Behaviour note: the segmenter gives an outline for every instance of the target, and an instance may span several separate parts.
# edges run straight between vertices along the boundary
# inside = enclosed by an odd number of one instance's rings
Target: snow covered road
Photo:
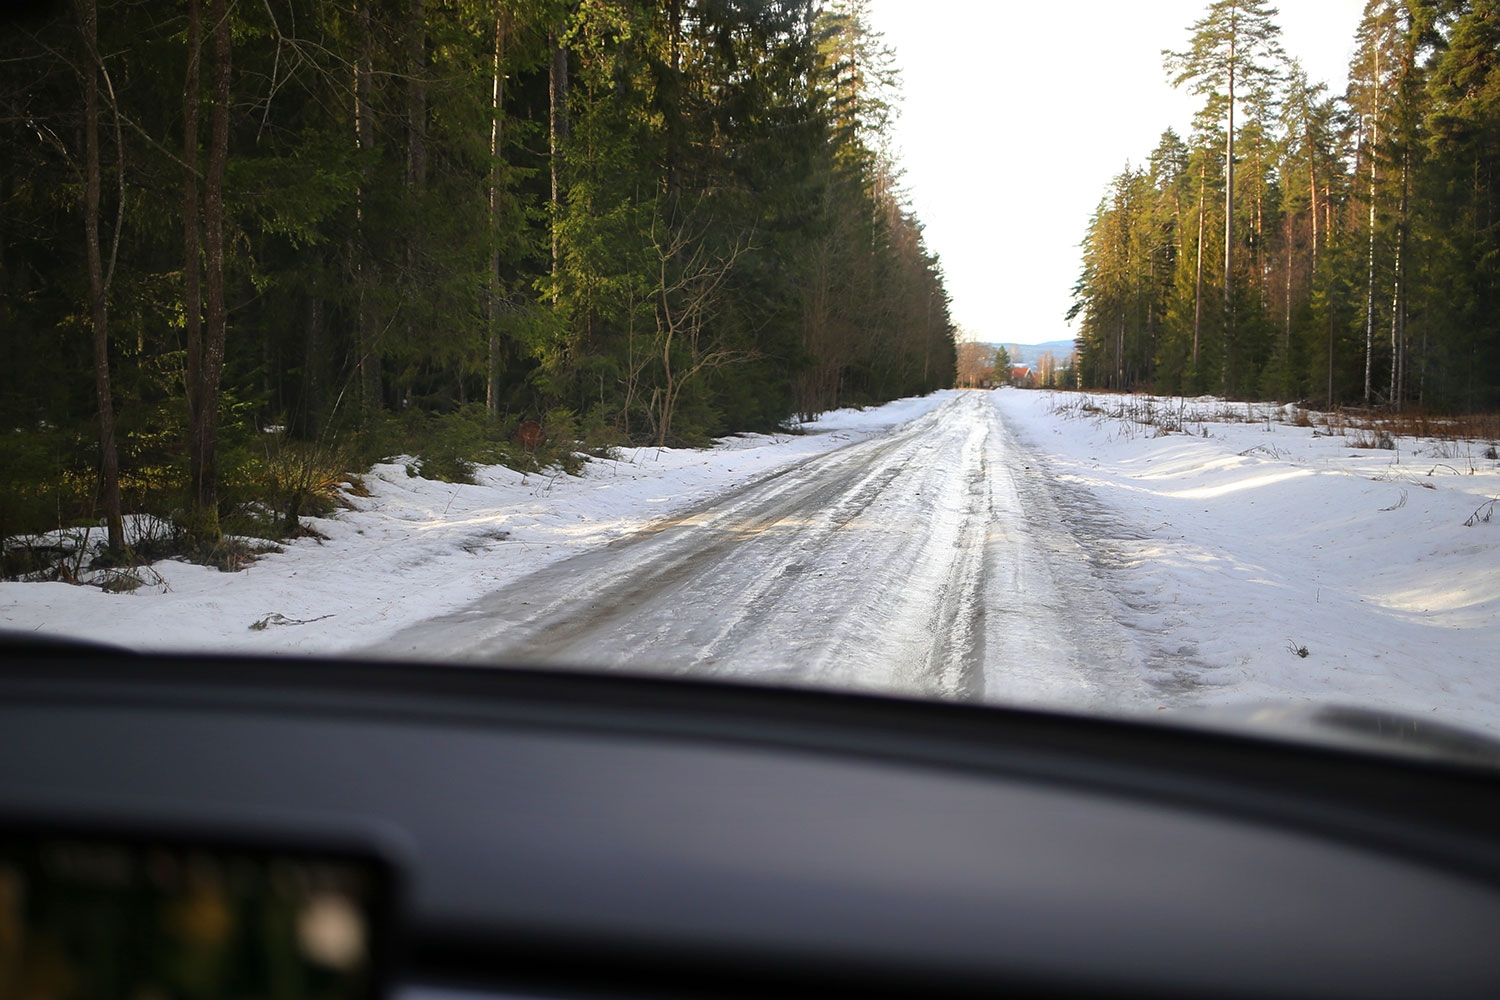
[[[1042,469],[1005,426],[989,392],[960,392],[892,432],[789,465],[638,533],[546,566],[458,611],[408,627],[380,645],[382,654],[672,672],[1014,702],[1122,709],[1154,707],[1163,696],[1144,681],[1136,653],[1086,555],[1066,529]]]
[[[401,455],[368,470],[346,509],[314,521],[317,531],[233,574],[169,559],[150,568],[156,583],[125,594],[65,583],[0,582],[0,629],[91,639],[138,649],[269,655],[388,655],[605,667],[849,687],[1113,713],[1325,704],[1369,706],[1500,734],[1500,677],[1493,668],[1500,631],[1500,518],[1482,519],[1500,500],[1500,440],[1406,437],[1372,449],[1343,417],[1268,404],[1011,390],[946,391],[870,409],[830,411],[788,433],[731,436],[706,449],[627,448],[586,462],[582,475],[482,467],[471,484],[428,481]]]

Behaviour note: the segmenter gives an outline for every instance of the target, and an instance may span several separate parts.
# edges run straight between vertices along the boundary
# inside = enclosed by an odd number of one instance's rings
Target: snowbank
[[[938,395],[897,401],[880,408],[833,411],[797,428],[802,433],[732,436],[705,450],[621,449],[613,460],[589,460],[581,477],[555,471],[526,475],[501,466],[479,468],[475,485],[451,484],[410,476],[400,461],[376,466],[364,479],[371,496],[347,498],[355,509],[308,521],[327,540],[299,539],[236,574],[171,560],[153,565],[165,585],[120,595],[63,583],[0,583],[0,629],[32,631],[105,642],[141,650],[212,650],[276,654],[330,654],[371,646],[410,624],[450,611],[544,565],[607,542],[790,464],[887,430],[929,411],[945,397]]]
[[[1464,525],[1478,507],[1500,493],[1500,467],[1488,442],[1395,438],[1390,449],[1351,447],[1375,435],[1320,426],[1295,426],[1291,408],[1197,400],[1001,391],[993,399],[1022,441],[1043,453],[1063,492],[1078,491],[1071,515],[1116,596],[1119,618],[1177,665],[1183,685],[1198,688],[1205,703],[1302,700],[1385,707],[1500,732],[1500,520]],[[1157,423],[1185,428],[1172,434],[1138,420],[1155,415]]]

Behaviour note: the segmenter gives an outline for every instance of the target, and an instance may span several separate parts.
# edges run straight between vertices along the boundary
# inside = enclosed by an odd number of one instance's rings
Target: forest
[[[1145,164],[1127,167],[1111,181],[1088,227],[1072,313],[1079,323],[1080,380],[1085,386],[1360,406],[1462,413],[1500,409],[1500,3],[1495,0],[1369,0],[1356,27],[1346,92],[1331,94],[1282,49],[1276,9],[1263,0],[1215,0],[1186,32],[1186,48],[1163,52],[1168,79],[1202,100],[1188,137],[1166,130]]]
[[[863,0],[312,0],[59,0],[20,18],[0,37],[0,320],[9,372],[0,391],[0,538],[85,523],[102,526],[110,552],[133,557],[126,519],[150,514],[178,548],[222,563],[228,537],[291,531],[372,461],[406,454],[413,474],[462,480],[481,461],[578,463],[578,453],[626,444],[699,445],[720,434],[777,428],[786,419],[950,386],[957,358],[941,269],[901,191],[888,140],[899,83],[890,51],[867,26]]]

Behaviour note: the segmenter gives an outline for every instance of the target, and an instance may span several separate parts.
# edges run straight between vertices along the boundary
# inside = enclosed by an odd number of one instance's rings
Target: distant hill
[[[1050,351],[1060,363],[1075,349],[1075,342],[1071,340],[1057,340],[1036,344],[1014,344],[1002,342],[989,342],[990,347],[1003,347],[1010,352],[1012,364],[1034,365],[1044,353]]]

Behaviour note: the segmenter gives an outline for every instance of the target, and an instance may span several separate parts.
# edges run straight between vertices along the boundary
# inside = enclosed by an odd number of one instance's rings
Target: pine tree
[[[1224,121],[1224,247],[1223,296],[1227,318],[1223,384],[1228,390],[1235,331],[1235,275],[1236,104],[1247,97],[1263,102],[1281,78],[1285,56],[1279,42],[1280,29],[1274,20],[1278,11],[1264,0],[1213,0],[1204,17],[1193,25],[1189,49],[1180,52],[1164,50],[1163,55],[1175,86],[1188,86],[1191,93],[1206,98],[1205,112]]]
[[[116,417],[111,380],[110,349],[109,295],[115,272],[124,214],[124,155],[118,99],[111,100],[119,184],[113,236],[107,264],[103,257],[100,231],[103,172],[99,134],[100,102],[100,78],[104,79],[113,98],[113,88],[98,45],[99,12],[96,0],[82,0],[78,8],[78,32],[81,43],[77,65],[84,89],[85,198],[84,203],[85,249],[88,269],[94,369],[100,430],[100,494],[106,522],[108,547],[119,552],[125,545],[120,491]]]
[[[1424,299],[1430,314],[1423,331],[1431,346],[1422,350],[1428,401],[1471,410],[1500,406],[1500,1],[1474,0],[1453,6],[1454,16],[1431,70],[1427,120],[1427,157],[1418,190],[1424,203],[1417,215],[1421,238],[1433,251]]]
[[[451,418],[481,437],[524,415],[557,423],[560,437],[697,442],[727,430],[773,428],[790,413],[925,391],[951,383],[956,359],[942,271],[905,199],[888,145],[895,93],[890,53],[864,23],[863,3],[588,0],[358,0],[351,2],[184,0],[177,7],[113,3],[94,20],[100,58],[88,69],[74,6],[26,37],[0,38],[0,306],[19,370],[0,402],[7,425],[46,430],[48,448],[3,444],[1,460],[71,484],[94,465],[108,510],[154,498],[187,514],[183,526],[206,551],[219,539],[218,511],[236,506],[275,448],[351,441],[371,456],[410,446]],[[0,502],[5,531],[23,508],[33,529],[47,504]],[[52,503],[50,518],[87,515],[96,497]],[[74,230],[82,217],[86,233],[63,249],[49,234]]]

